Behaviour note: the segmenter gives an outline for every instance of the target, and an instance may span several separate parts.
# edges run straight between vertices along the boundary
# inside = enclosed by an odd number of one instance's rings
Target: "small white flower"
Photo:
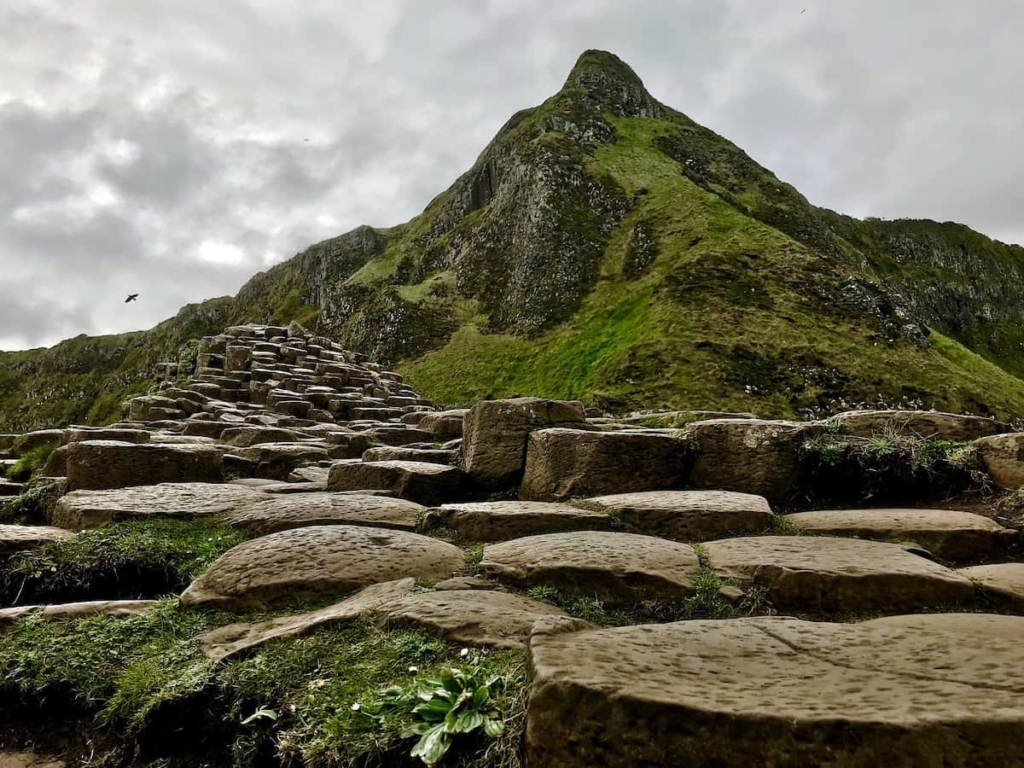
[[[360,703],[356,702],[351,706],[351,710],[355,712],[359,712],[361,710],[361,706]]]
[[[460,656],[464,659],[468,657],[469,655],[469,649],[467,648],[463,648],[460,653]]]
[[[294,704],[290,704],[289,707],[290,712],[295,713],[298,707]]]
[[[414,666],[410,666],[407,671],[411,674],[417,674],[418,672],[418,667]]]

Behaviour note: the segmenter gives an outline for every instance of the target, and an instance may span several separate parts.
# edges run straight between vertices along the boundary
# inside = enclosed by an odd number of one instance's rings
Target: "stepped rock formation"
[[[513,115],[470,169],[411,222],[384,230],[365,226],[316,245],[248,281],[237,296],[191,305],[149,332],[69,340],[52,349],[0,354],[0,429],[26,430],[55,423],[114,421],[121,398],[140,392],[157,364],[170,359],[183,376],[197,369],[197,339],[233,323],[287,324],[294,319],[400,370],[423,392],[438,402],[467,405],[480,398],[521,394],[581,400],[610,412],[652,407],[711,408],[783,417],[829,414],[855,407],[933,408],[1006,418],[1023,414],[1024,250],[989,239],[959,224],[924,221],[859,221],[815,206],[724,138],[656,100],[627,65],[611,54],[590,50],[582,55],[560,91],[539,106]]]
[[[465,412],[440,411],[395,374],[324,337],[278,326],[244,325],[199,341],[199,370],[190,378],[164,364],[153,392],[130,401],[127,420],[103,428],[69,427],[0,437],[0,460],[12,465],[45,447],[54,451],[0,511],[0,672],[19,684],[0,688],[0,714],[28,704],[33,759],[50,760],[52,722],[80,716],[92,751],[116,738],[95,720],[98,709],[125,712],[146,725],[117,736],[131,750],[179,765],[200,750],[203,765],[253,765],[251,724],[239,724],[236,708],[267,704],[277,717],[261,765],[293,764],[288,743],[351,761],[407,754],[411,743],[386,730],[386,717],[358,721],[362,701],[316,698],[360,682],[384,652],[395,652],[364,697],[416,678],[423,658],[472,672],[475,654],[507,671],[513,695],[499,700],[508,723],[519,723],[525,766],[831,765],[1000,766],[1024,762],[1020,635],[1024,612],[1020,523],[1005,517],[1005,497],[993,497],[989,465],[1004,486],[1024,476],[1024,458],[1007,448],[1024,437],[998,421],[933,411],[849,412],[828,421],[775,421],[704,411],[621,418],[590,416],[580,402],[525,398],[478,402]],[[166,576],[182,550],[205,557],[172,587]],[[485,747],[457,737],[453,749],[482,749],[467,764],[496,766]],[[217,727],[199,739],[183,713],[195,709]],[[49,690],[64,685],[78,704],[53,710]],[[63,744],[54,765],[78,764],[90,755]],[[25,757],[22,741],[0,741],[0,760]],[[874,485],[834,482],[870,470]],[[816,508],[823,487],[842,509]],[[879,499],[919,494],[900,506],[879,506]],[[332,648],[357,655],[332,667]],[[374,736],[357,754],[354,732]],[[190,737],[153,740],[154,731]]]

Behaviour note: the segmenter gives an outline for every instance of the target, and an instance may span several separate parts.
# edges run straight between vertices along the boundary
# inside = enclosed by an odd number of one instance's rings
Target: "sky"
[[[579,54],[590,47],[613,51],[633,67],[655,97],[732,140],[814,203],[856,216],[921,217],[962,222],[1005,242],[1024,244],[1024,151],[1024,71],[1018,49],[1024,37],[1024,3],[1019,0],[636,0],[335,0],[73,0],[0,0],[0,350],[50,345],[66,337],[147,329],[188,303],[234,293],[249,277],[317,242],[364,224],[389,227],[411,218],[467,168],[511,114],[558,91]]]

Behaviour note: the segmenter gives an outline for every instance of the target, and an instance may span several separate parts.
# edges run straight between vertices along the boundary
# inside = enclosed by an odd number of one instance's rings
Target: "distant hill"
[[[388,229],[362,227],[312,247],[249,281],[235,297],[193,305],[151,331],[108,337],[71,339],[49,350],[0,354],[0,428],[25,428],[63,421],[115,419],[122,396],[145,388],[152,365],[165,359],[189,359],[189,340],[233,323],[296,321],[402,370],[420,392],[436,401],[452,404],[513,393],[580,398],[611,411],[659,407],[734,409],[769,415],[822,414],[855,405],[880,403],[1009,416],[1024,411],[1024,249],[993,241],[959,224],[924,221],[861,221],[816,207],[728,141],[653,98],[631,68],[609,52],[587,51],[580,57],[562,89],[540,106],[514,114],[467,172],[408,223]]]

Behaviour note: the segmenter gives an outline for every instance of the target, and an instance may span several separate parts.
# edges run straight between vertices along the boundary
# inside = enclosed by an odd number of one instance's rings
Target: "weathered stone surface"
[[[398,497],[426,505],[434,505],[459,498],[464,486],[464,474],[459,468],[423,462],[385,461],[376,462],[342,461],[332,465],[327,488],[332,491],[384,490],[393,492]]]
[[[15,438],[12,443],[11,452],[15,457],[20,457],[38,447],[52,443],[61,444],[64,432],[60,429],[49,429],[47,430],[40,430],[23,434]]]
[[[78,530],[97,527],[118,520],[154,517],[200,517],[225,513],[256,502],[265,497],[258,490],[238,484],[166,483],[157,485],[108,490],[85,490],[68,493],[57,501],[52,518],[53,525],[70,530]]]
[[[582,404],[575,401],[556,401],[537,398],[518,398],[505,400],[482,401],[473,406],[464,418],[464,439],[462,450],[465,470],[477,485],[483,488],[497,489],[514,486],[521,481],[525,467],[527,438],[533,430],[560,424],[579,424],[585,422],[586,414]]]
[[[367,462],[376,461],[414,461],[440,464],[445,465],[455,465],[459,457],[459,452],[455,450],[426,449],[407,447],[396,447],[384,446],[367,449],[362,456],[362,460]]]
[[[362,433],[333,433],[326,436],[326,441],[330,447],[331,457],[337,459],[355,459],[361,457],[366,450],[373,446],[374,442],[370,435]]]
[[[397,580],[368,586],[346,600],[318,610],[303,614],[281,617],[262,622],[249,624],[243,623],[231,624],[213,629],[199,635],[197,639],[202,654],[215,661],[222,661],[260,646],[273,639],[301,635],[318,627],[359,617],[386,603],[390,602],[413,590],[416,581],[411,578]]]
[[[377,608],[376,615],[389,626],[419,628],[467,644],[504,648],[520,648],[528,641],[534,622],[546,616],[565,616],[564,612],[557,608],[522,596],[504,592],[474,590],[438,591],[412,594]]]
[[[311,492],[294,495],[266,493],[262,496],[235,507],[223,516],[224,524],[244,528],[260,534],[265,534],[288,529],[319,525],[345,524],[414,531],[426,510],[423,506],[405,500],[378,496]]]
[[[503,590],[503,588],[483,578],[472,576],[455,576],[437,583],[434,588],[436,591],[481,590],[492,591],[499,590]]]
[[[700,449],[690,477],[691,484],[698,488],[743,492],[763,496],[773,503],[787,500],[800,473],[800,451],[805,441],[822,431],[822,425],[783,421],[769,421],[753,419],[716,419],[690,424],[686,429],[697,441]]]
[[[830,419],[839,424],[846,435],[865,437],[891,432],[933,440],[969,441],[1001,432],[1002,425],[992,419],[980,417],[928,411],[880,410],[876,411],[851,411],[836,415]]]
[[[5,751],[0,753],[0,768],[69,768],[69,764],[64,759],[27,751]]]
[[[959,574],[980,584],[1002,602],[1019,611],[1024,609],[1024,563],[1003,563],[965,568],[957,570]]]
[[[68,456],[68,482],[70,490],[116,488],[172,482],[218,482],[223,480],[223,464],[221,451],[210,446],[136,444],[114,441],[85,441],[69,444]]]
[[[134,443],[145,443],[150,441],[150,432],[141,429],[72,427],[64,431],[63,440],[64,444],[89,440],[111,440]]]
[[[431,432],[437,441],[445,441],[463,436],[463,427],[465,417],[469,409],[458,409],[456,410],[430,412],[424,415],[416,425],[419,429]]]
[[[217,420],[200,420],[190,419],[185,424],[183,434],[187,436],[201,436],[219,439],[225,430],[232,427],[232,424]]]
[[[130,402],[129,411],[129,420],[140,422],[152,422],[167,419],[182,419],[186,416],[185,412],[178,407],[178,403],[172,398],[157,396],[134,397]]]
[[[691,577],[699,569],[699,561],[693,549],[687,545],[653,537],[622,533],[585,531],[531,536],[485,547],[480,567],[484,575],[515,587],[551,586],[563,591],[594,597],[608,603],[631,603],[644,598],[679,599],[693,594]]]
[[[441,580],[464,566],[464,552],[453,545],[413,533],[345,525],[332,525],[294,529],[271,534],[239,545],[218,558],[180,597],[182,606],[239,611],[263,609],[342,595],[373,584],[409,577],[426,580]]]
[[[653,491],[649,492],[618,494],[587,499],[579,503],[582,507],[600,509],[607,513],[614,513],[628,531],[680,541],[699,541],[745,533],[762,533],[771,526],[774,516],[765,497],[735,492],[711,491]]]
[[[720,540],[704,544],[712,568],[724,577],[767,590],[767,598],[777,609],[810,612],[873,612],[896,613],[970,603],[974,597],[974,589],[969,580],[938,564],[909,552],[898,544],[814,536],[771,536]]]
[[[0,524],[0,558],[19,552],[33,549],[54,541],[66,540],[75,537],[72,533],[59,527]]]
[[[686,765],[860,768],[871,766],[972,768],[1020,763],[1019,734],[1024,723],[1024,648],[1020,643],[1024,618],[974,615],[903,616],[858,624],[815,623],[782,618],[695,621],[560,634],[536,634],[531,641],[533,684],[527,723],[528,765],[588,768],[593,766],[667,768]]]
[[[67,461],[69,449],[69,445],[61,445],[51,452],[42,468],[42,475],[49,477],[65,477],[67,473]]]
[[[1024,487],[1024,433],[1012,433],[981,438],[973,442],[989,474],[996,485],[1003,488],[1012,489]]]
[[[387,446],[399,447],[417,443],[430,443],[433,439],[431,433],[409,427],[399,428],[377,428],[370,430],[370,435],[375,441]]]
[[[694,457],[692,445],[687,439],[671,433],[634,431],[626,432],[603,432],[553,428],[533,432],[529,438],[525,472],[520,490],[520,497],[526,500],[561,501],[616,492],[633,492],[680,488],[686,485]]]
[[[961,511],[938,509],[900,509],[894,508],[812,511],[789,515],[785,518],[807,532],[837,536],[853,536],[864,539],[914,543],[921,546],[939,558],[950,560],[963,560],[986,556],[1013,543],[1018,537],[1017,532],[1005,528],[989,518]]]
[[[256,464],[255,473],[257,477],[284,481],[298,467],[319,461],[326,461],[329,457],[327,448],[323,445],[315,443],[263,443],[244,448],[235,448],[231,453]]]
[[[227,445],[244,448],[256,445],[270,443],[284,443],[295,442],[300,439],[300,434],[295,431],[272,427],[249,425],[226,428],[220,435],[220,441]]]
[[[440,525],[453,529],[463,540],[481,542],[497,542],[527,536],[570,531],[593,530],[610,530],[613,526],[613,519],[606,513],[555,503],[514,501],[499,501],[445,505],[430,512],[425,523],[428,529]]]

